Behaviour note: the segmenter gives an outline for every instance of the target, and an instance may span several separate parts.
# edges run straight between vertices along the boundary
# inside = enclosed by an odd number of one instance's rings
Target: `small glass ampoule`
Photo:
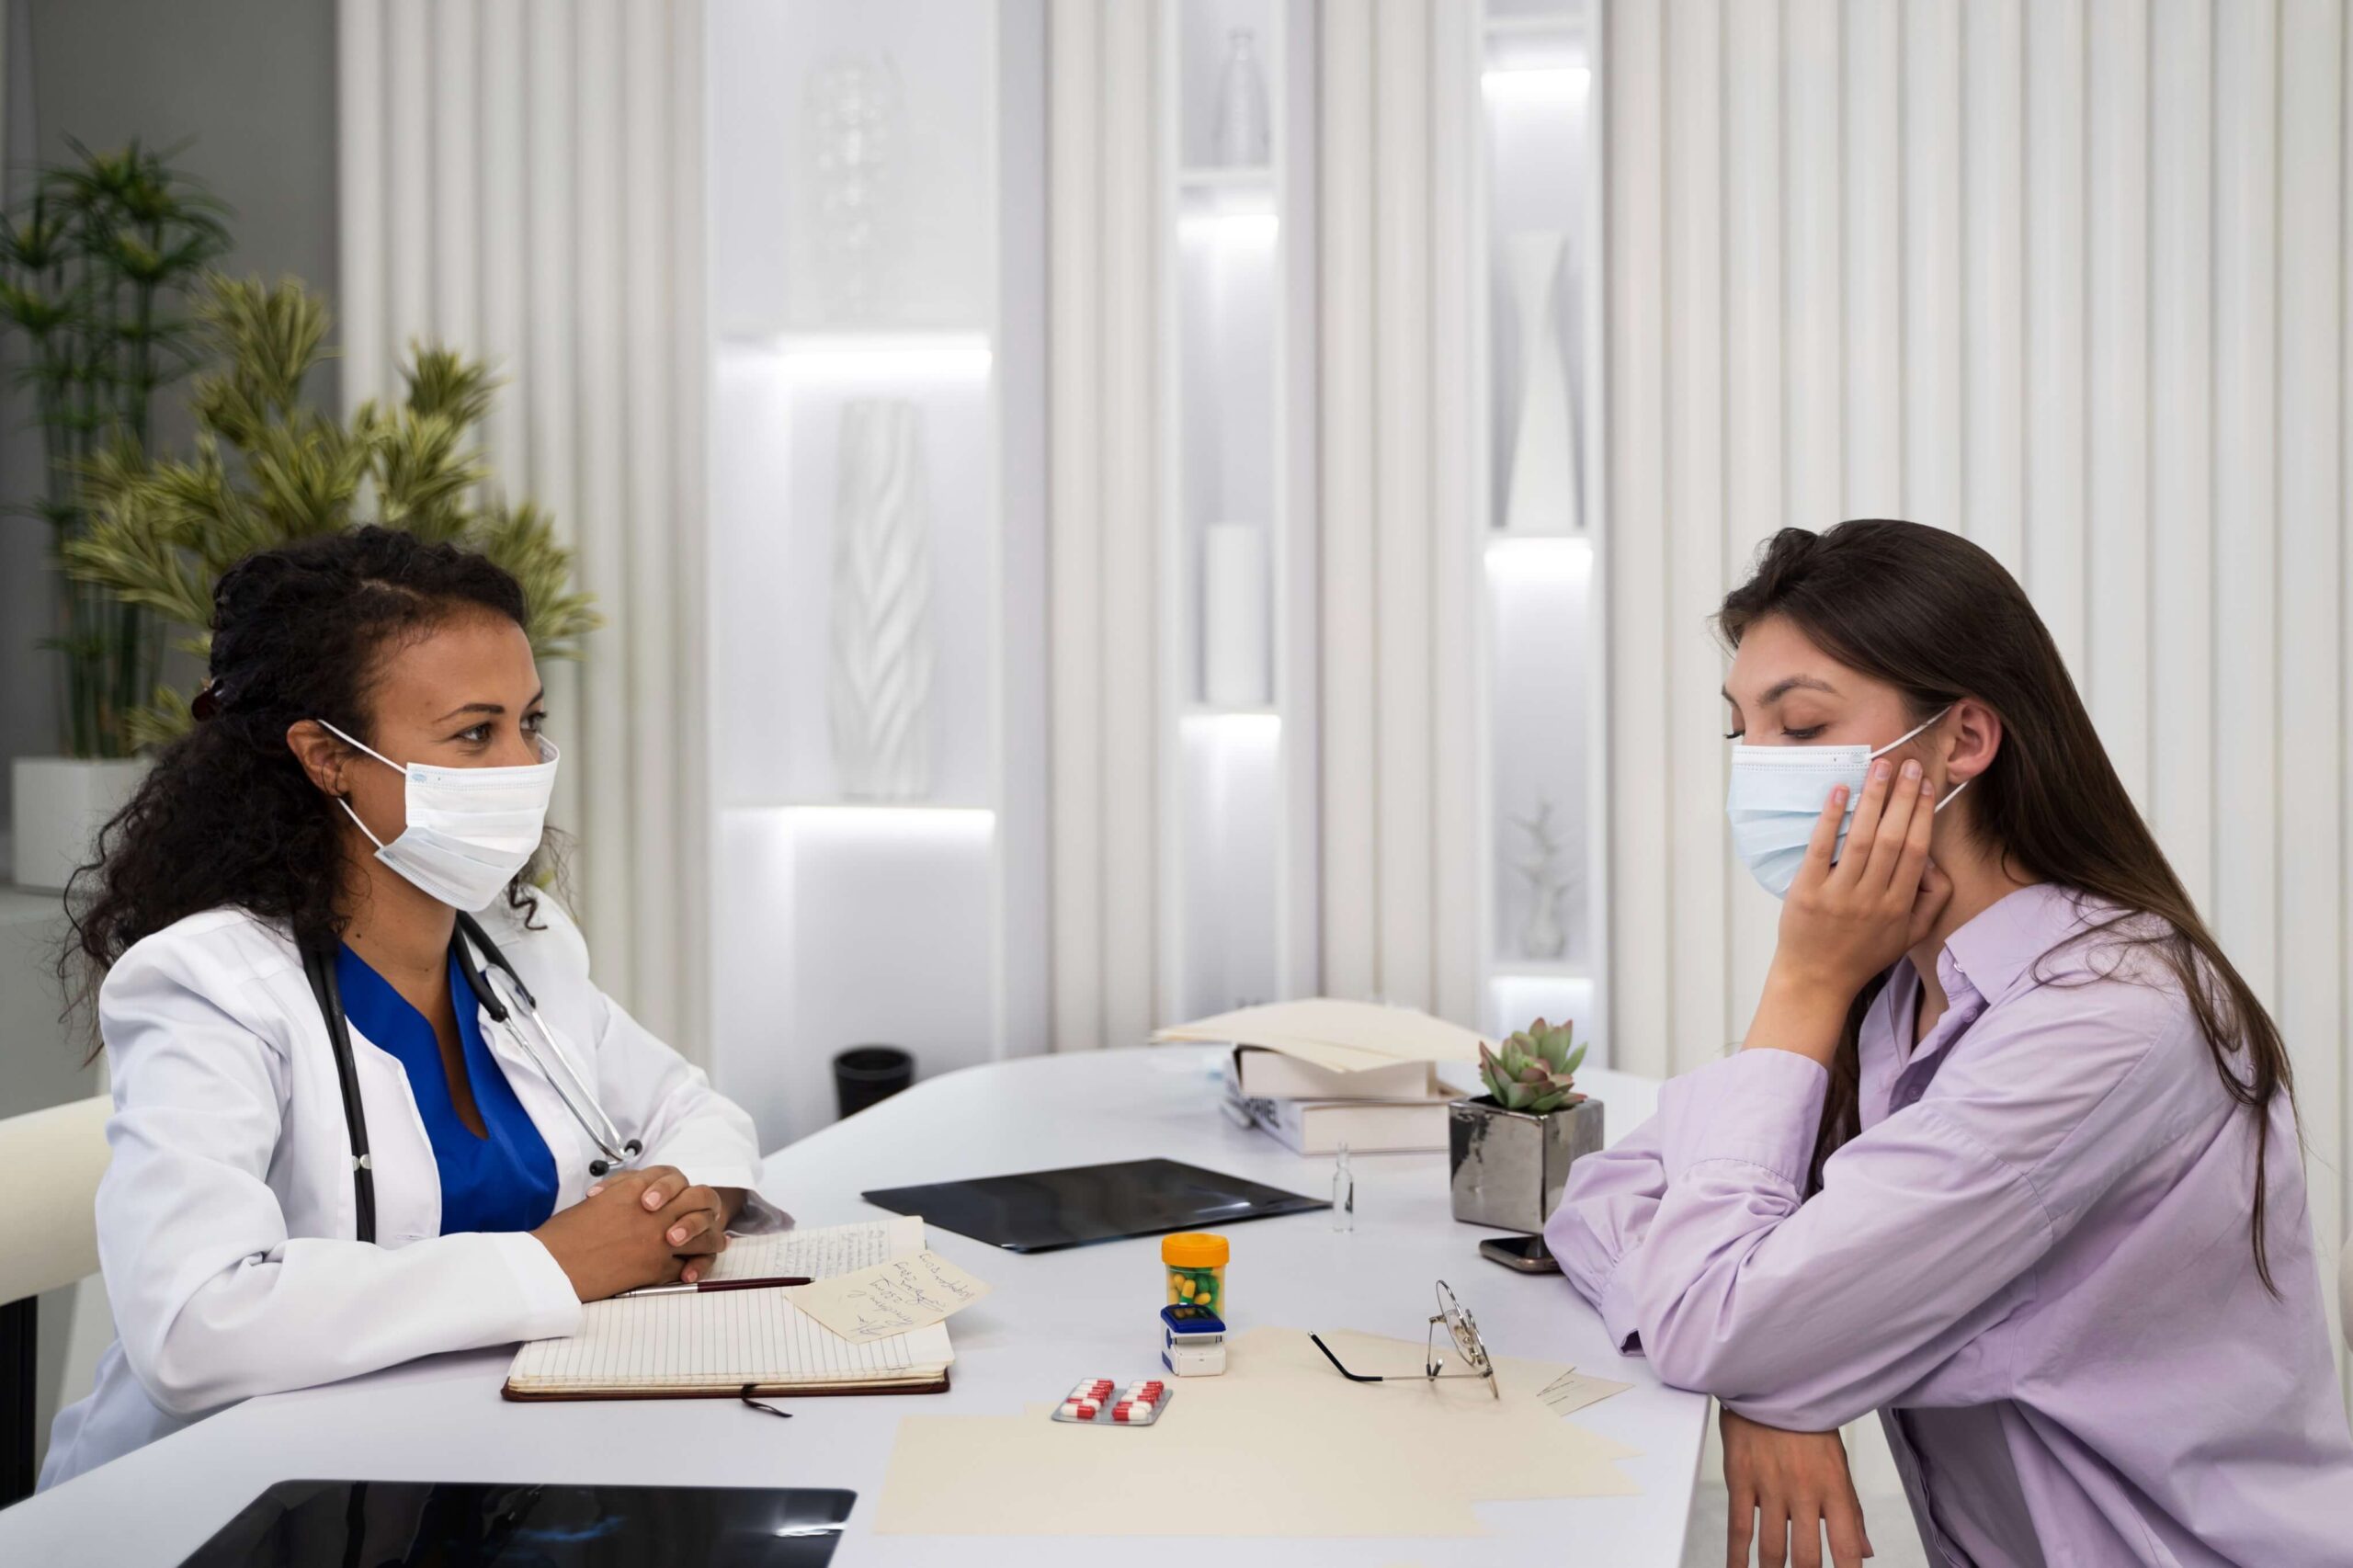
[[[1332,1179],[1331,1200],[1332,1229],[1336,1233],[1351,1233],[1355,1225],[1355,1183],[1349,1162],[1347,1143],[1341,1142]]]

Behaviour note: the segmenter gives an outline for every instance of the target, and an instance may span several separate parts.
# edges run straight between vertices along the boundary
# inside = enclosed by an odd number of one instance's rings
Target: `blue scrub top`
[[[401,1061],[430,1141],[439,1175],[441,1233],[532,1230],[551,1215],[559,1186],[552,1156],[483,1038],[479,1011],[453,952],[449,971],[470,1086],[488,1136],[477,1138],[458,1117],[436,1033],[430,1022],[346,944],[336,956],[336,976],[347,1017],[358,1033]]]

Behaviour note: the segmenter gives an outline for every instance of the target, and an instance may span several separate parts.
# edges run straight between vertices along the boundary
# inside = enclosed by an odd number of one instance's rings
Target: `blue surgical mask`
[[[1918,735],[1951,711],[1949,708],[1876,751],[1862,745],[1733,746],[1727,805],[1734,851],[1763,887],[1776,898],[1784,898],[1802,863],[1815,824],[1833,789],[1845,784],[1849,793],[1833,858],[1842,852],[1871,762]],[[1966,786],[1966,780],[1946,794],[1935,809],[1940,811]]]

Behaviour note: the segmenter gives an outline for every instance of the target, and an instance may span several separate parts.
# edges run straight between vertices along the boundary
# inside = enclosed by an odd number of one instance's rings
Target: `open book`
[[[517,1354],[503,1392],[510,1400],[690,1397],[733,1397],[747,1388],[760,1395],[944,1392],[953,1354],[945,1323],[860,1344],[844,1338],[796,1310],[783,1289],[747,1290],[615,1298],[585,1305],[578,1331],[566,1337],[527,1342]],[[734,1238],[716,1260],[710,1278],[831,1277],[925,1250],[924,1222],[918,1216]]]

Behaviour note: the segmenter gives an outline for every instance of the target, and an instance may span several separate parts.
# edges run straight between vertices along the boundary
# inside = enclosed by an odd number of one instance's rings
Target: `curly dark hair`
[[[323,719],[364,738],[372,731],[369,698],[385,651],[465,613],[491,613],[525,625],[527,602],[515,578],[482,555],[394,530],[368,527],[259,551],[228,568],[214,589],[210,681],[193,705],[199,722],[163,750],[130,801],[100,831],[95,861],[75,871],[65,900],[72,929],[57,964],[72,1012],[86,1006],[114,962],[134,943],[188,915],[220,907],[241,907],[310,944],[337,939],[347,922],[336,907],[342,886],[341,814],[310,779],[286,741],[290,725]],[[533,915],[534,860],[506,890],[509,903]]]

